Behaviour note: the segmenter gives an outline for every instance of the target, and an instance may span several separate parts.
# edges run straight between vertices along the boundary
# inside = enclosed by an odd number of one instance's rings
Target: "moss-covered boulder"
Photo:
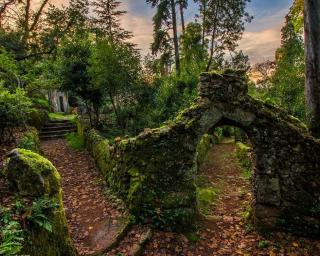
[[[71,256],[76,255],[76,253],[68,233],[68,229],[62,199],[62,191],[60,181],[60,176],[56,169],[48,160],[37,154],[28,150],[20,149],[16,149],[11,152],[6,160],[4,171],[6,177],[16,192],[21,196],[27,197],[33,201],[33,204],[44,198],[50,202],[54,202],[54,206],[45,209],[43,217],[51,228],[49,229],[41,225],[29,224],[27,227],[27,236],[21,253],[25,255],[42,256]]]
[[[52,196],[60,192],[60,178],[59,174],[55,168],[50,161],[35,153],[31,151],[23,149],[15,149],[8,155],[9,159],[7,161],[6,167],[4,170],[7,179],[10,183],[14,189],[18,191],[20,195],[26,196],[39,197],[46,194]]]

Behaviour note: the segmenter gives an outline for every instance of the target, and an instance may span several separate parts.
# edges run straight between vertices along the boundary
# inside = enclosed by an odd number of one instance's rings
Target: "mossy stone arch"
[[[146,222],[151,222],[159,226],[177,229],[186,229],[192,224],[197,211],[195,179],[197,170],[196,161],[196,148],[203,135],[214,127],[225,125],[231,125],[240,128],[245,131],[253,145],[256,158],[254,181],[254,213],[255,225],[262,230],[288,230],[293,232],[315,236],[320,236],[320,142],[312,137],[303,123],[288,115],[283,110],[254,99],[247,94],[248,88],[244,72],[238,71],[226,71],[222,73],[206,73],[201,76],[201,81],[199,85],[199,96],[191,106],[185,110],[171,123],[157,129],[147,129],[137,137],[120,141],[111,151],[112,158],[107,175],[108,182],[127,202],[132,212],[139,218]]]

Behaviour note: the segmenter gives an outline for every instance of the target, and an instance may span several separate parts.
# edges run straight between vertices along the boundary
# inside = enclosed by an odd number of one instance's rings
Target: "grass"
[[[76,117],[77,116],[73,114],[59,113],[49,113],[49,118],[52,120],[63,120],[74,121]]]
[[[84,148],[84,138],[76,133],[70,133],[66,135],[66,139],[68,143],[68,144],[72,149],[77,150],[83,150]]]

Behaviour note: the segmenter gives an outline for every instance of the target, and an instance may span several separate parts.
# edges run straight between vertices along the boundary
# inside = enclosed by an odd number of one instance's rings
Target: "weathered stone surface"
[[[108,174],[109,182],[113,187],[127,202],[132,212],[139,218],[145,221],[151,221],[159,226],[182,229],[189,225],[197,211],[195,195],[196,157],[196,151],[198,143],[205,133],[216,127],[224,125],[232,125],[240,128],[245,131],[253,146],[256,161],[255,166],[256,173],[253,179],[255,200],[254,205],[254,211],[256,226],[262,230],[279,229],[286,230],[307,235],[320,236],[320,142],[310,135],[305,125],[282,110],[273,106],[254,99],[247,95],[248,88],[243,71],[227,71],[220,73],[207,73],[202,75],[199,87],[199,97],[189,108],[185,110],[170,124],[157,129],[147,129],[137,137],[120,141],[108,153],[109,158],[106,169]],[[189,195],[173,205],[171,200],[166,200],[168,195]]]
[[[45,210],[45,217],[52,227],[52,232],[38,225],[31,224],[27,226],[28,230],[24,245],[21,253],[24,255],[41,256],[45,255],[50,256],[74,256],[76,253],[68,233],[68,229],[62,199],[62,191],[60,183],[60,175],[52,164],[46,159],[39,155],[28,150],[21,149],[17,149],[11,152],[6,162],[4,171],[7,178],[13,187],[20,196],[26,196],[35,201],[44,197],[52,202],[56,202],[54,207]]]
[[[25,196],[39,197],[46,194],[51,196],[57,194],[60,190],[59,184],[60,180],[60,176],[50,161],[31,151],[23,149],[16,149],[10,152],[4,172],[8,181],[10,182],[14,189],[18,191],[20,195]]]

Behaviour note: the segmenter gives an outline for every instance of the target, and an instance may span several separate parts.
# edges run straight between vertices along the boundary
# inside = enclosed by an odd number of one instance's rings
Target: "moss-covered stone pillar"
[[[6,161],[4,172],[11,186],[20,196],[30,198],[33,203],[38,202],[42,199],[47,201],[51,206],[44,211],[45,221],[49,224],[51,228],[45,228],[32,222],[27,223],[27,229],[25,242],[22,250],[22,254],[36,256],[74,256],[76,253],[68,233],[68,229],[62,199],[62,191],[60,183],[60,175],[52,164],[46,159],[39,155],[28,150],[20,149],[14,149],[9,155]]]

